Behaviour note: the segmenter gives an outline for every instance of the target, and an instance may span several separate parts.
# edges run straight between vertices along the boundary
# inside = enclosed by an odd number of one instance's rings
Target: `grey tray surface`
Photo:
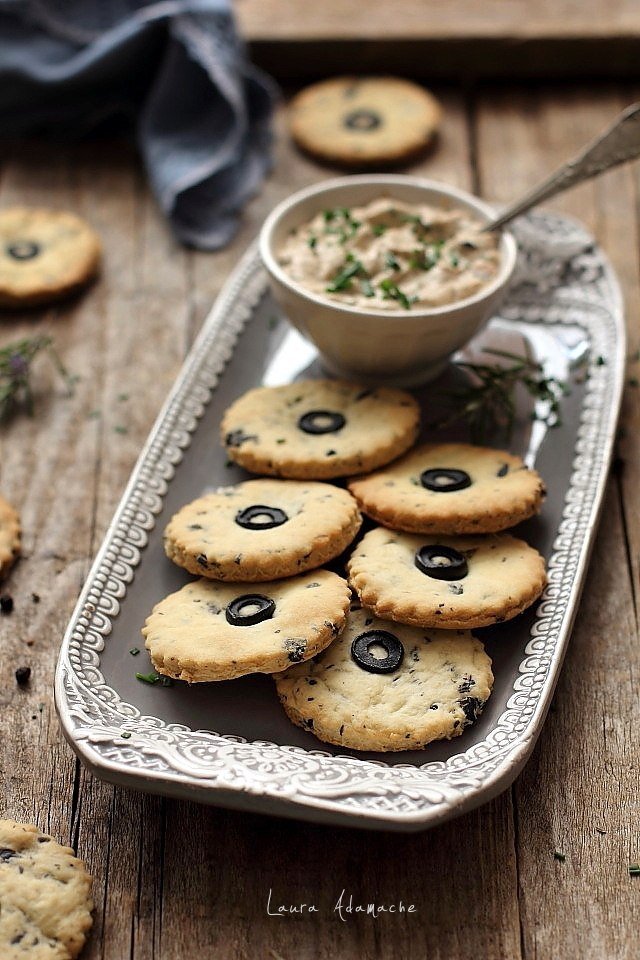
[[[517,424],[510,446],[543,474],[549,492],[542,514],[517,530],[547,557],[550,584],[537,607],[514,621],[479,632],[494,663],[495,689],[479,721],[456,740],[431,745],[424,751],[393,754],[364,754],[326,746],[287,721],[268,676],[254,676],[219,684],[148,686],[134,676],[152,670],[140,636],[140,628],[154,603],[186,582],[188,575],[167,561],[161,544],[164,525],[177,509],[206,490],[243,479],[243,471],[228,464],[217,438],[221,413],[232,400],[251,386],[322,375],[313,351],[277,313],[255,247],[247,253],[227,283],[198,338],[144,448],[82,592],[62,644],[56,676],[56,702],[64,733],[84,763],[101,778],[141,789],[250,810],[321,821],[398,830],[418,830],[484,802],[511,784],[532,750],[551,699],[575,616],[610,460],[624,375],[624,324],[619,288],[605,257],[578,223],[539,212],[520,221],[517,231],[521,252],[514,285],[500,313],[464,353],[477,358],[487,346],[529,354],[543,362],[548,372],[572,383],[571,393],[562,404],[562,424],[553,430],[530,414],[545,415],[521,396]],[[417,391],[425,412],[425,436],[466,437],[461,427],[442,435],[428,425],[438,418],[439,396],[461,374],[451,367],[439,380]]]

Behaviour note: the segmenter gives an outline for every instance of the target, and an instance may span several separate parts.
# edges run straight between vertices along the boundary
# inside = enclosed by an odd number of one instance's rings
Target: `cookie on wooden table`
[[[544,485],[537,471],[528,469],[520,457],[500,450],[460,443],[420,445],[394,463],[368,476],[356,478],[350,481],[349,488],[365,513],[380,523],[391,528],[410,532],[470,534],[496,532],[509,528],[539,512],[545,493]]]
[[[479,716],[492,689],[493,679],[490,660],[481,642],[466,631],[426,630],[374,618],[369,610],[351,610],[343,634],[323,653],[276,676],[277,692],[287,714],[293,722],[316,735],[319,739],[339,746],[368,751],[394,751],[423,748],[431,741],[456,737]]]
[[[383,528],[377,528],[365,535],[348,562],[349,580],[364,605],[382,617],[416,626],[450,629],[473,629],[511,619],[529,607],[541,595],[546,583],[545,564],[540,554],[526,543],[507,534],[497,534],[473,537],[400,533]]]
[[[350,167],[359,167],[394,164],[407,160],[424,150],[431,142],[440,124],[441,108],[436,99],[421,86],[400,78],[385,76],[337,77],[309,86],[294,97],[289,108],[289,124],[292,137],[301,148],[319,159]]]
[[[354,538],[361,526],[361,517],[356,502],[346,490],[324,483],[269,479],[256,479],[225,488],[197,499],[184,507],[172,518],[165,531],[164,543],[167,556],[180,566],[200,576],[225,581],[267,581],[299,574],[322,565],[340,554]]]
[[[327,570],[317,570],[299,577],[265,583],[257,590],[254,584],[226,584],[204,579],[191,582],[156,605],[147,620],[142,632],[154,666],[159,673],[190,682],[201,682],[231,679],[250,673],[272,673],[313,656],[333,641],[342,631],[349,605],[350,593],[347,582]]]
[[[20,551],[20,524],[18,514],[9,503],[0,496],[0,580],[6,575],[13,564]]]
[[[0,210],[0,307],[27,307],[54,302],[75,292],[91,280],[97,272],[101,254],[100,240],[92,228],[82,219],[73,213],[39,208],[14,207]]]
[[[420,412],[416,399],[404,391],[387,387],[371,388],[344,381],[320,379],[300,381],[278,387],[261,387],[250,390],[234,402],[225,413],[221,425],[221,437],[230,458],[251,472],[295,479],[329,479],[372,470],[389,462],[404,453],[414,442],[419,428]]]
[[[3,960],[68,960],[80,954],[92,922],[91,879],[82,861],[76,858],[72,849],[61,845],[32,825],[24,825],[6,819],[0,821],[0,955]]]

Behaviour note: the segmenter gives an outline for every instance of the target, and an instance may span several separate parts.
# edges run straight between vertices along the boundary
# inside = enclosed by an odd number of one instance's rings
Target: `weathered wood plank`
[[[280,78],[314,78],[341,72],[392,72],[424,78],[444,78],[457,81],[461,77],[584,77],[639,76],[638,49],[640,42],[640,10],[634,0],[592,0],[578,4],[571,0],[508,0],[446,0],[396,0],[392,8],[386,0],[371,0],[364,4],[354,0],[326,0],[322,3],[301,5],[297,0],[235,0],[235,10],[241,31],[248,40],[254,60]]]
[[[533,757],[516,783],[517,849],[525,957],[633,958],[638,950],[629,934],[631,918],[639,915],[637,889],[627,867],[639,857],[637,781],[640,751],[635,730],[637,695],[634,691],[640,660],[633,584],[637,577],[638,514],[633,491],[638,489],[637,438],[633,438],[624,481],[611,477],[601,525],[579,615],[550,716]],[[555,91],[553,96],[531,93],[503,95],[493,91],[480,98],[478,116],[478,153],[482,188],[488,197],[505,202],[571,154],[610,120],[623,104],[614,90]],[[636,202],[631,169],[622,168],[554,200],[554,206],[579,217],[593,230],[614,263],[625,290],[631,339],[637,344],[638,280]],[[638,418],[638,391],[628,390],[622,424],[630,427]],[[631,570],[625,544],[627,536],[635,548]],[[565,855],[565,862],[554,858],[554,851]]]

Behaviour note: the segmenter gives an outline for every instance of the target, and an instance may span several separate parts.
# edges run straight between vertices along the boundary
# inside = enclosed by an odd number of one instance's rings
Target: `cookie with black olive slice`
[[[20,551],[21,534],[19,517],[17,513],[9,503],[0,496],[0,580],[6,575],[13,564]]]
[[[347,582],[330,571],[318,570],[302,576],[261,584],[258,589],[254,583],[225,584],[204,579],[191,582],[156,605],[148,618],[142,631],[153,664],[158,673],[190,682],[201,682],[231,679],[251,673],[271,673],[314,656],[334,640],[343,629],[350,598]]]
[[[356,478],[350,481],[349,488],[366,514],[385,526],[409,532],[464,534],[497,532],[513,526],[539,512],[545,493],[543,481],[536,471],[527,468],[521,458],[501,450],[461,443],[422,444],[394,463],[368,476]]]
[[[0,211],[0,307],[29,307],[59,300],[77,291],[92,279],[98,271],[101,253],[100,240],[94,231],[84,220],[72,213],[39,208],[14,207]]]
[[[0,956],[5,960],[69,960],[76,957],[82,949],[92,922],[91,878],[71,848],[61,845],[33,825],[24,825],[5,819],[0,821]]]
[[[420,412],[416,400],[405,391],[385,387],[373,388],[338,380],[302,380],[282,386],[254,388],[233,403],[224,414],[221,426],[222,441],[230,458],[251,472],[294,479],[329,479],[371,470],[390,462],[406,451],[414,442],[419,428]]]
[[[352,749],[382,752],[421,749],[434,740],[455,738],[479,716],[491,692],[493,681],[491,662],[482,644],[467,631],[424,630],[375,618],[369,611],[359,609],[350,611],[344,632],[329,648],[317,657],[277,675],[275,679],[279,698],[290,719],[325,742]]]
[[[413,157],[429,146],[440,124],[441,108],[435,98],[424,88],[404,79],[386,76],[347,77],[333,78],[314,84],[301,91],[291,102],[289,109],[289,124],[292,137],[301,148],[319,159],[348,167],[361,167],[399,163]]]
[[[377,528],[365,535],[348,561],[349,581],[364,605],[374,611],[376,615],[416,626],[450,629],[470,629],[486,626],[513,618],[530,606],[541,595],[546,583],[545,564],[541,555],[526,543],[507,534],[466,537],[443,535],[414,535]]]
[[[325,483],[270,479],[257,479],[224,488],[200,498],[182,508],[172,519],[166,528],[164,540],[165,550],[170,559],[191,572],[212,579],[226,581],[268,581],[299,574],[322,565],[340,554],[353,540],[361,525],[361,517],[355,500],[346,490]]]

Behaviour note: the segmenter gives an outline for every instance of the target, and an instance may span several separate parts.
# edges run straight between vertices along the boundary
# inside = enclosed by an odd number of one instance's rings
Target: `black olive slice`
[[[371,110],[359,109],[351,112],[344,117],[343,122],[344,126],[350,129],[358,131],[370,131],[379,127],[382,123],[382,117],[376,112]]]
[[[288,516],[284,511],[279,508],[263,505],[256,504],[245,508],[237,513],[235,518],[235,522],[242,527],[251,530],[264,530],[277,527],[288,521]]]
[[[247,594],[236,598],[228,604],[225,611],[227,622],[235,626],[251,626],[273,617],[276,607],[274,600],[263,595],[255,594]],[[243,613],[249,607],[250,611]]]
[[[318,435],[337,432],[345,426],[346,420],[344,416],[338,412],[322,410],[314,410],[306,413],[301,416],[298,421],[298,427],[304,432],[309,434]]]
[[[431,491],[438,492],[451,492],[464,489],[470,486],[472,481],[468,473],[462,470],[446,468],[427,469],[421,474],[420,479],[422,486]]]
[[[451,581],[463,579],[468,573],[468,564],[464,555],[452,548],[444,545],[426,545],[417,550],[415,556],[415,564],[418,569],[429,577],[440,580]]]
[[[18,241],[12,244],[6,245],[6,251],[8,255],[17,260],[28,260],[37,256],[40,252],[40,247],[36,242],[26,241]]]
[[[404,655],[404,648],[398,637],[388,631],[378,630],[371,630],[358,635],[353,641],[351,647],[351,657],[357,665],[366,671],[374,673],[391,673],[398,669],[402,662]],[[375,645],[379,645],[383,647],[387,655],[385,658],[377,658],[370,653],[370,648]]]

